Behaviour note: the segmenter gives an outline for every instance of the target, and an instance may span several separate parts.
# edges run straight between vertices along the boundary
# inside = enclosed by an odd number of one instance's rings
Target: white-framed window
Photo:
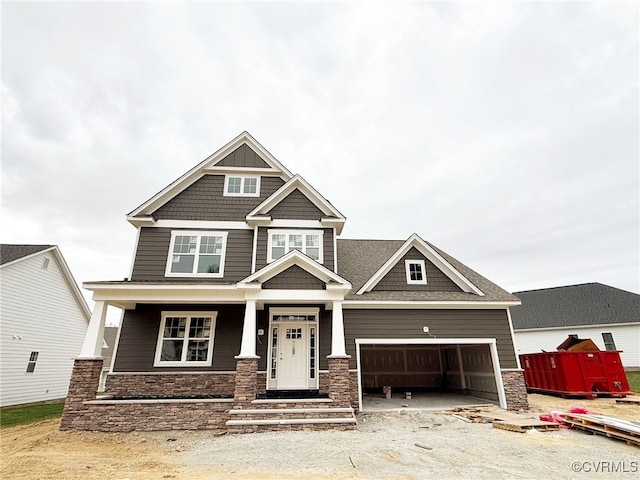
[[[281,230],[273,229],[268,231],[268,262],[271,262],[283,256],[292,250],[298,250],[318,262],[323,263],[323,230]]]
[[[424,260],[406,260],[405,263],[407,284],[427,284],[426,269]]]
[[[227,237],[227,232],[201,231],[179,231],[172,231],[165,276],[172,277],[199,276],[219,278],[223,276]]]
[[[26,373],[33,373],[35,369],[39,354],[39,352],[35,351],[34,351],[30,353],[29,362],[28,360],[27,366]]]
[[[603,332],[601,333],[605,347],[606,350],[616,350],[616,346],[611,332]]]
[[[251,196],[256,197],[260,195],[260,176],[247,176],[227,175],[225,177],[224,196]]]
[[[211,364],[215,327],[217,312],[194,311],[196,312],[163,312],[158,337],[154,366],[202,366]]]

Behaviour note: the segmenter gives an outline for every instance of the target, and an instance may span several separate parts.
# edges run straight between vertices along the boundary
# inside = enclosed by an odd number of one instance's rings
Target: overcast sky
[[[508,290],[516,291],[596,281],[635,292],[640,292],[639,55],[639,15],[637,2],[427,3],[2,3],[2,243],[49,243],[59,245],[78,282],[127,278],[136,234],[124,215],[246,129],[290,171],[301,174],[348,218],[342,238],[406,239],[413,231]]]

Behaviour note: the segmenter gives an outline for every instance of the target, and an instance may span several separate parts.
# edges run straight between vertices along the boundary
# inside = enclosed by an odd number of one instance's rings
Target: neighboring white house
[[[517,354],[553,351],[570,335],[576,335],[580,338],[590,338],[601,350],[622,350],[621,359],[624,367],[640,367],[640,295],[598,283],[584,284],[518,292],[513,293],[522,300],[522,305],[510,309],[515,336]]]
[[[73,364],[81,349],[91,313],[58,247],[54,245],[10,245],[2,244],[0,251],[0,407],[62,399],[67,395]]]

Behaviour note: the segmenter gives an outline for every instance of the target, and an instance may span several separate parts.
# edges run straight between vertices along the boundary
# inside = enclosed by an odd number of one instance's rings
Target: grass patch
[[[61,417],[63,410],[64,402],[58,403],[31,406],[6,408],[0,409],[0,428],[5,428],[19,425],[32,423],[48,419]]]
[[[640,393],[640,371],[626,371],[627,379],[628,379],[629,387],[631,391],[636,393]]]

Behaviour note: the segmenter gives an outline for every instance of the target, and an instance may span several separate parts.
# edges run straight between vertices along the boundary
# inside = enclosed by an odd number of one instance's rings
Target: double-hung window
[[[259,196],[260,186],[260,176],[236,176],[228,175],[225,177],[224,194],[226,196]]]
[[[426,285],[427,283],[425,264],[424,260],[406,260],[405,263],[407,284],[419,284]]]
[[[616,350],[616,346],[611,332],[603,332],[601,333],[605,347],[606,350]]]
[[[274,230],[268,230],[269,239],[268,242],[268,262],[271,262],[283,256],[292,250],[297,250],[301,252],[320,263],[323,263],[322,241],[323,233],[321,230],[296,231],[286,230]]]
[[[154,366],[210,365],[213,351],[213,340],[215,328],[216,312],[206,312],[163,312],[158,338]]]
[[[224,260],[226,248],[227,232],[183,231],[173,231],[172,234],[165,276],[189,276],[222,277],[224,272]]]
[[[39,352],[35,351],[31,352],[27,366],[26,373],[34,373],[39,354]]]

